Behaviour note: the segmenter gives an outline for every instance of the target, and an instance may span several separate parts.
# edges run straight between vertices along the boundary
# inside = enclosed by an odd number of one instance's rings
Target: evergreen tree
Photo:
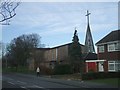
[[[70,46],[70,50],[69,55],[70,53],[70,64],[72,65],[73,69],[73,73],[82,73],[83,71],[82,66],[83,68],[82,64],[83,65],[82,55],[81,46],[79,42],[79,39],[77,34],[77,30],[75,30],[74,35],[72,40],[72,44]]]

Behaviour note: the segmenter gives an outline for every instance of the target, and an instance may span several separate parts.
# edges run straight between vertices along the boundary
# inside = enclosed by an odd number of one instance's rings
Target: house
[[[118,72],[120,69],[120,30],[116,30],[109,33],[109,34],[104,37],[96,43],[97,48],[98,58],[99,66],[97,67],[99,67],[98,71],[113,72]]]

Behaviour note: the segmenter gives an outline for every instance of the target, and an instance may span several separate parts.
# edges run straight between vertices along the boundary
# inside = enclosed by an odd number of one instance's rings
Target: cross
[[[84,16],[87,16],[88,22],[89,24],[89,15],[92,13],[89,13],[88,9],[87,11],[87,15]]]

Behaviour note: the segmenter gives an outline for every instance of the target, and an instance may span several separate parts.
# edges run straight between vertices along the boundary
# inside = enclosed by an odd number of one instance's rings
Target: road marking
[[[39,88],[43,88],[45,87],[36,86],[38,85],[33,85],[33,87]]]
[[[31,90],[23,86],[19,86],[22,88],[27,90]]]
[[[18,81],[16,82],[23,84],[28,84],[26,82]]]
[[[13,85],[15,85],[15,84],[11,82],[7,82]]]
[[[19,87],[27,89],[25,88],[27,87],[22,86]]]

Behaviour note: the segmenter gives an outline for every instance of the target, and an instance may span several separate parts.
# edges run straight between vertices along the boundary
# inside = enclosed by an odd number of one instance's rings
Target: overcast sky
[[[77,27],[78,32],[79,40],[81,44],[84,44],[85,40],[86,31],[87,27],[87,20],[86,15],[88,9],[91,14],[90,17],[90,25],[94,44],[106,35],[112,31],[118,29],[118,3],[116,2],[22,2],[20,6],[18,7],[16,13],[18,14],[13,18],[11,20],[10,25],[8,25],[2,26],[2,39],[4,43],[9,43],[12,39],[17,37],[23,34],[37,33],[38,34],[42,37],[41,42],[44,44],[46,44],[46,47],[52,47],[68,43],[72,41],[72,39],[75,27]]]

